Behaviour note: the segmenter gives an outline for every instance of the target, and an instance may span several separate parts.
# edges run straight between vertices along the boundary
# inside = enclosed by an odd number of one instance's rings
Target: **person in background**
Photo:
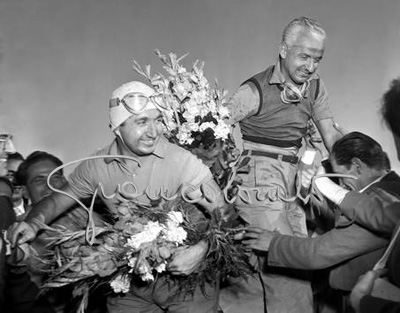
[[[27,212],[26,211],[28,208],[28,199],[24,194],[22,188],[20,184],[16,178],[16,173],[20,164],[24,161],[24,157],[20,153],[17,152],[8,154],[7,165],[7,176],[13,184],[14,189],[13,198],[12,196],[13,202],[13,206],[16,214],[18,222],[19,221],[23,220]]]
[[[373,271],[369,271],[362,277],[354,287],[350,295],[350,303],[357,313],[391,313],[400,312],[400,299],[397,301],[389,300],[370,295],[375,281],[381,275]],[[352,213],[357,222],[362,224],[381,233],[394,232],[397,228],[394,226],[400,227],[400,201],[389,205],[386,203],[378,203],[370,204],[355,208]],[[389,88],[384,94],[382,100],[381,112],[384,120],[392,132],[397,152],[398,159],[400,159],[400,78],[392,80]],[[388,271],[387,276],[390,283],[400,291],[400,237],[394,242],[394,246],[387,263],[387,267]],[[378,213],[378,218],[373,219],[368,215],[373,207]],[[360,210],[365,209],[365,213]]]
[[[220,193],[220,189],[213,179],[210,170],[194,155],[180,147],[168,142],[163,135],[163,119],[160,105],[153,99],[155,92],[152,88],[138,81],[124,83],[112,93],[109,106],[110,125],[115,137],[114,141],[108,146],[98,151],[95,155],[100,156],[108,155],[108,158],[93,158],[79,164],[69,177],[68,182],[61,190],[80,199],[90,198],[101,181],[104,192],[99,195],[108,209],[108,213],[117,220],[120,216],[118,209],[119,204],[127,201],[126,193],[134,193],[140,195],[135,199],[143,204],[150,205],[150,195],[145,191],[149,188],[154,191],[167,189],[172,195],[180,191],[182,185],[189,185],[194,187],[186,196],[190,198],[200,199],[198,204],[210,212],[219,207],[223,200],[222,194],[212,202],[207,201],[202,195],[200,188],[203,183],[215,190],[216,194]],[[204,293],[199,286],[192,293],[183,296],[179,293],[180,285],[162,274],[156,281],[148,284],[132,281],[130,291],[123,296],[113,295],[108,297],[107,306],[109,312],[217,312],[219,284],[206,284]],[[13,244],[22,243],[33,239],[41,228],[37,221],[47,224],[60,214],[66,211],[76,202],[62,193],[53,193],[34,206],[23,223],[14,224],[10,231],[10,240]],[[206,242],[201,241],[196,246],[178,248],[166,270],[175,275],[188,275],[197,269],[206,254],[208,246]],[[126,187],[122,192],[116,192],[117,187],[125,183]],[[119,154],[127,157],[120,159]],[[115,193],[114,197],[105,197]]]
[[[63,162],[56,156],[45,151],[34,151],[21,163],[15,176],[17,180],[33,206],[37,205],[41,201],[51,195],[54,191],[50,189],[47,183],[48,176],[56,169],[62,166]],[[50,226],[62,225],[66,227],[70,230],[77,229],[82,229],[86,226],[87,214],[81,207],[77,206],[60,216],[51,223]],[[72,310],[73,304],[69,302],[71,297],[69,288],[63,288],[63,292],[54,292],[48,295],[48,299],[57,311],[61,311]],[[52,236],[52,232],[47,230],[40,233],[31,244],[31,245],[39,255],[44,254],[46,246]],[[105,301],[101,294],[95,294],[95,296],[91,297],[87,311],[92,313],[105,311]],[[39,270],[40,266],[32,259],[28,262],[31,275],[33,280],[38,286],[42,286],[46,276]],[[59,189],[66,183],[66,179],[62,168],[50,177],[50,183],[53,188]],[[93,215],[97,224],[101,222],[98,212],[101,208],[97,206]],[[99,302],[96,305],[95,301]]]
[[[24,159],[24,157],[19,152],[15,152],[13,153],[8,153],[7,162],[7,177],[11,180],[9,181],[14,181],[16,173],[20,164],[21,164]]]
[[[6,244],[4,236],[4,232],[10,225],[16,221],[16,217],[14,212],[12,209],[11,196],[12,198],[13,188],[11,182],[7,179],[6,175],[6,171],[3,171],[4,176],[0,176],[0,306],[4,307],[6,303],[6,298],[5,294],[6,286],[6,281],[8,273],[6,262],[6,254],[9,254]]]
[[[9,209],[9,201],[11,200],[13,191],[13,187],[11,182],[10,182],[6,176],[0,176],[0,195],[1,199],[0,222],[0,230],[2,231],[7,230],[8,227],[15,222],[16,218],[15,213],[14,211]]]
[[[11,249],[11,248],[5,237],[5,232],[16,220],[16,216],[12,204],[13,185],[5,175],[0,178],[0,302],[1,312],[8,313],[55,313],[47,300],[39,297],[39,288],[32,282],[26,266],[23,264],[19,264],[20,252],[18,249]]]
[[[336,219],[334,228],[319,236],[311,238],[302,238],[278,234],[261,228],[248,228],[243,235],[243,244],[248,247],[258,252],[268,252],[267,261],[270,266],[287,267],[306,270],[314,270],[330,268],[329,283],[332,288],[342,290],[345,297],[343,299],[347,306],[348,294],[354,286],[359,276],[371,269],[383,254],[389,242],[389,238],[371,231],[364,227],[346,218],[336,209]],[[357,132],[351,132],[343,137],[334,144],[330,156],[333,172],[352,176],[339,178],[341,185],[346,186],[347,189],[340,187],[325,177],[319,178],[314,182],[319,190],[326,190],[326,185],[333,184],[340,190],[333,189],[330,193],[330,200],[340,207],[340,200],[343,196],[343,192],[348,189],[360,192],[371,198],[384,198],[386,194],[396,192],[397,197],[400,197],[400,177],[393,171],[388,173],[386,154],[375,140],[364,134]]]
[[[250,158],[248,172],[238,175],[242,181],[241,189],[245,189],[251,201],[237,197],[236,207],[240,216],[251,226],[255,226],[292,236],[307,237],[305,212],[293,199],[297,194],[296,179],[304,138],[307,134],[308,125],[311,120],[316,126],[328,151],[336,140],[343,135],[338,129],[329,108],[327,91],[322,79],[317,71],[324,55],[326,39],[326,32],[317,21],[306,17],[300,17],[291,21],[284,29],[279,50],[279,57],[276,64],[246,80],[234,94],[229,105],[231,116],[227,123],[232,124],[239,124],[242,135],[243,147],[242,160]],[[305,275],[299,271],[279,270],[266,264],[265,257],[258,257],[259,278],[245,282],[236,282],[221,291],[221,308],[227,313],[242,312],[251,308],[258,312],[266,310],[270,313],[295,312],[311,312],[313,307],[311,284]],[[261,201],[256,195],[262,194]]]

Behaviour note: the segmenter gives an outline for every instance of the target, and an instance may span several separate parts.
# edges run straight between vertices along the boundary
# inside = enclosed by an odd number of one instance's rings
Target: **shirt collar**
[[[24,203],[22,200],[21,203],[16,207],[14,207],[14,210],[17,216],[21,215],[25,213]]]
[[[358,191],[361,193],[365,191],[367,189],[372,185],[380,181],[386,176],[390,173],[386,173],[376,179],[372,182],[360,190]]]
[[[104,161],[108,164],[114,161],[119,162],[122,160],[114,155],[124,155],[129,156],[136,157],[132,152],[128,150],[119,137],[116,137],[110,145],[106,154],[111,156],[104,159]],[[166,152],[167,139],[163,136],[162,136],[158,142],[155,148],[155,149],[151,155],[154,155],[159,158],[165,158]],[[140,163],[140,156],[138,159]]]
[[[285,79],[280,69],[281,69],[281,62],[279,57],[278,60],[275,65],[274,68],[272,75],[269,81],[269,84],[276,84],[280,85],[284,83],[285,81]],[[316,79],[317,79],[320,77],[318,73],[316,72],[314,72],[308,80],[310,81]]]

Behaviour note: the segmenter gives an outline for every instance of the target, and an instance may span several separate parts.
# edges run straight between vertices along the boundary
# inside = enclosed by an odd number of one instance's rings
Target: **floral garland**
[[[194,62],[191,69],[189,70],[180,64],[181,60],[188,55],[178,58],[176,54],[171,53],[167,56],[162,54],[158,49],[154,51],[164,65],[163,67],[167,74],[158,73],[151,76],[151,68],[148,64],[144,70],[135,60],[133,67],[140,74],[147,78],[158,94],[162,96],[164,104],[169,108],[164,113],[166,136],[171,140],[188,149],[202,147],[206,149],[211,146],[218,140],[224,140],[228,139],[231,129],[224,121],[230,115],[225,103],[227,92],[219,90],[217,82],[215,82],[215,88],[211,87],[203,72],[204,63]]]
[[[168,275],[168,279],[179,281],[182,292],[192,292],[196,286],[204,287],[205,282],[212,282],[229,277],[245,277],[254,274],[247,255],[240,244],[234,241],[232,236],[243,229],[235,220],[227,221],[223,219],[218,209],[208,218],[196,205],[186,202],[181,197],[170,201],[159,201],[150,206],[140,205],[133,201],[122,203],[118,208],[119,218],[113,223],[106,223],[94,227],[94,240],[92,245],[87,242],[84,230],[71,231],[62,226],[55,228],[44,225],[42,227],[53,232],[47,258],[43,260],[41,271],[48,273],[49,277],[44,286],[45,290],[68,285],[73,286],[73,296],[81,298],[77,312],[84,312],[87,306],[90,290],[100,286],[106,286],[114,293],[128,293],[133,277],[138,277],[145,282],[155,281],[159,275]],[[168,263],[178,248],[194,245],[202,240],[209,242],[209,248],[205,259],[196,272],[188,276],[173,276],[166,271]]]

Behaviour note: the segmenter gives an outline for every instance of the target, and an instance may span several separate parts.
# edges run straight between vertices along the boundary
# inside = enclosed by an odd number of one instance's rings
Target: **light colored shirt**
[[[135,199],[144,204],[149,204],[151,198],[157,199],[161,194],[167,197],[172,197],[179,192],[181,187],[192,186],[196,190],[202,183],[206,183],[212,180],[212,175],[208,167],[203,164],[201,160],[191,153],[176,145],[168,142],[163,136],[151,155],[139,158],[137,162],[116,157],[116,155],[127,154],[121,146],[121,141],[115,140],[107,147],[94,154],[98,156],[105,155],[110,157],[89,160],[82,162],[71,174],[68,179],[73,192],[77,196],[81,198],[87,198],[92,196],[96,188],[99,188],[99,195],[111,211],[115,213],[115,208],[122,202]]]

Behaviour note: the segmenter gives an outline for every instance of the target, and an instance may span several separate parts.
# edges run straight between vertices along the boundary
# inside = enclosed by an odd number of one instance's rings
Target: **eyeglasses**
[[[169,109],[164,98],[162,95],[153,95],[149,97],[141,93],[130,93],[126,95],[121,99],[117,98],[110,99],[110,105],[109,103],[110,108],[115,107],[121,104],[124,105],[125,109],[129,112],[133,114],[138,114],[142,113],[145,109],[150,100],[158,109],[164,110]]]
[[[283,90],[281,92],[280,97],[282,101],[283,102],[287,104],[290,103],[298,103],[309,96],[309,81],[307,81],[300,87],[302,88],[297,88],[297,87],[289,83],[284,82],[283,86]]]

